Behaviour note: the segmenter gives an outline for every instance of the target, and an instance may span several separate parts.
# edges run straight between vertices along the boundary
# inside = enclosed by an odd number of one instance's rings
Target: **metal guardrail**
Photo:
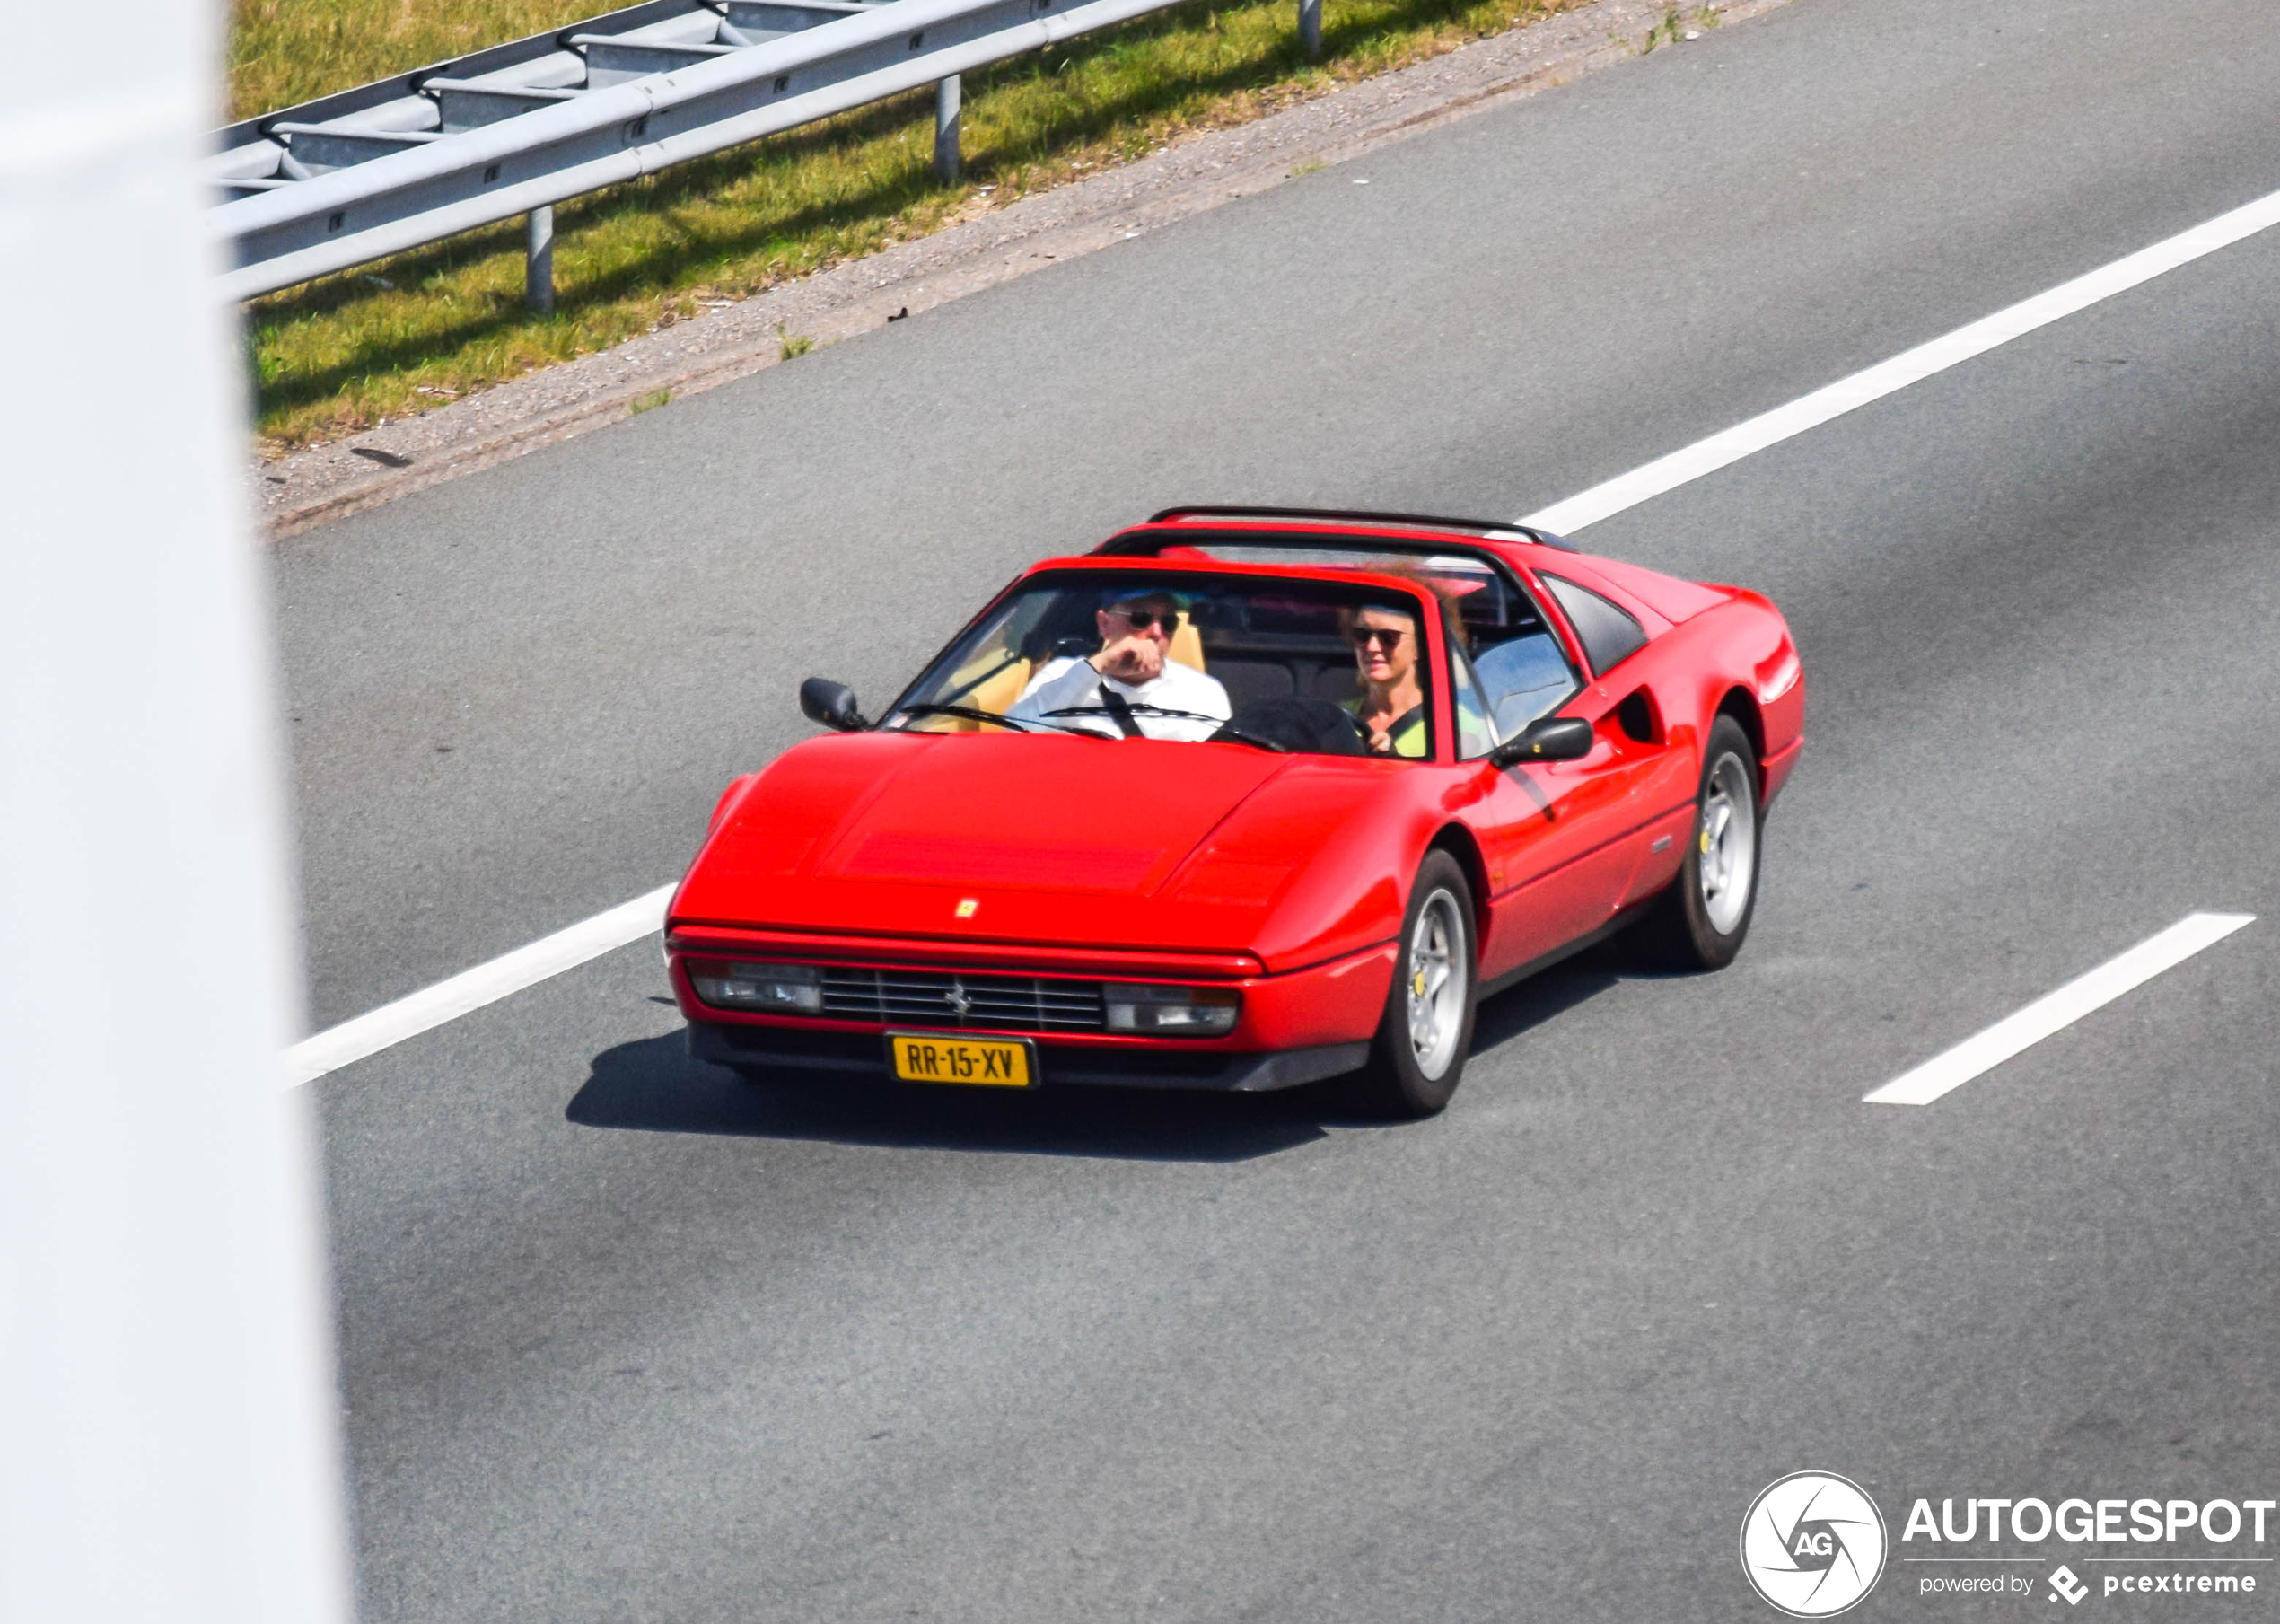
[[[231,263],[224,285],[229,298],[247,299],[519,215],[528,215],[529,302],[550,308],[553,204],[930,84],[936,86],[936,175],[952,180],[959,164],[960,74],[1179,4],[1181,0],[653,0],[558,30],[234,125],[222,133],[207,176],[228,195],[208,215]],[[1320,49],[1320,0],[1299,0],[1300,39],[1310,55]]]

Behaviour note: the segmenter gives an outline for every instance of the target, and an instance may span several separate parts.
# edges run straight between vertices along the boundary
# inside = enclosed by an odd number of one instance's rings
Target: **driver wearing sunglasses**
[[[1048,721],[1111,734],[1195,742],[1208,738],[1232,713],[1223,685],[1168,654],[1186,606],[1182,595],[1164,591],[1107,593],[1094,616],[1102,647],[1090,657],[1059,656],[1044,664],[1007,714],[1012,719]]]
[[[1426,754],[1427,733],[1424,693],[1416,672],[1420,652],[1417,620],[1412,612],[1389,606],[1373,604],[1339,612],[1340,629],[1354,650],[1361,694],[1344,703],[1364,732],[1365,743],[1372,753],[1420,759]]]

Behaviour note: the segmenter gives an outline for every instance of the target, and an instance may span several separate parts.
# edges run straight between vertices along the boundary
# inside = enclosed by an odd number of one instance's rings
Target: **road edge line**
[[[299,1086],[662,929],[665,908],[677,886],[669,884],[311,1037],[285,1050],[285,1086]]]
[[[1925,1105],[1933,1102],[2252,923],[2256,915],[2196,912],[1863,1096],[1863,1104]]]
[[[1563,535],[1586,527],[1727,466],[2280,224],[2280,191],[2275,191],[2184,232],[2116,260],[1528,515],[1520,523]]]

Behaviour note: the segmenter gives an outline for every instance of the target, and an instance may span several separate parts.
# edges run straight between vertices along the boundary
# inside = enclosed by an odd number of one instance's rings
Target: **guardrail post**
[[[538,314],[551,314],[554,304],[552,262],[554,233],[554,211],[551,205],[531,209],[526,221],[526,306]]]
[[[1310,58],[1319,57],[1321,51],[1321,0],[1299,0],[1298,26],[1299,40],[1303,55]]]
[[[935,131],[933,174],[943,185],[954,184],[960,177],[961,162],[960,127],[961,106],[960,76],[953,75],[939,81],[936,87]]]

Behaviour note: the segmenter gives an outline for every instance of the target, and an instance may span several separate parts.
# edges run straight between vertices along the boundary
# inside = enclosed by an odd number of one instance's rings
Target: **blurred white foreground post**
[[[240,486],[246,441],[228,312],[215,302],[193,161],[219,117],[217,0],[111,0],[93,37],[88,11],[66,5],[10,7],[9,49],[24,65],[0,90],[0,314],[8,328],[0,391],[0,1619],[29,1624],[338,1624],[349,1614],[329,1308],[304,1100],[278,1086],[295,1000],[266,614]]]

